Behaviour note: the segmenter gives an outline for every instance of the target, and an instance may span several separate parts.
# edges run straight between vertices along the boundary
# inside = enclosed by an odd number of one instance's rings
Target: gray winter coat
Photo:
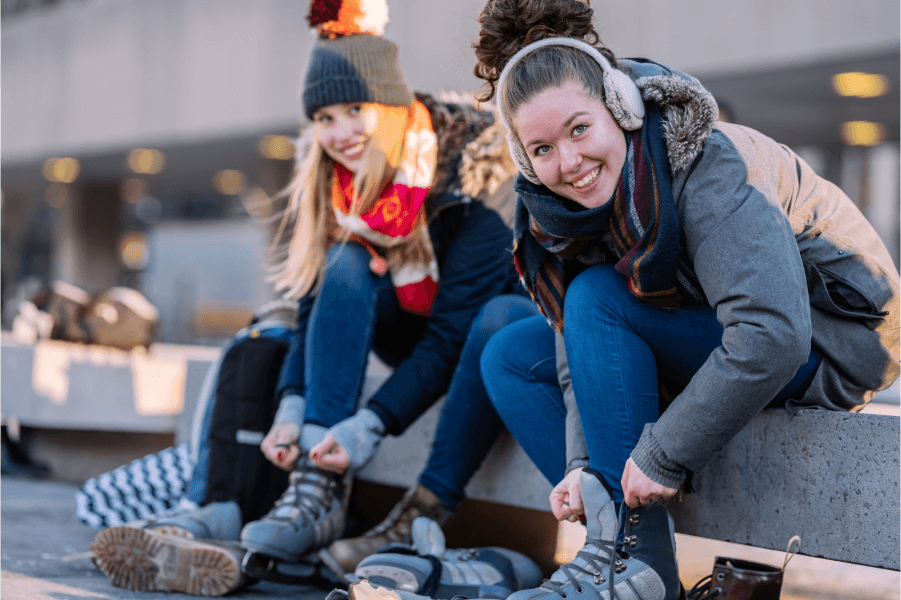
[[[723,341],[656,423],[647,425],[631,456],[639,468],[657,483],[678,488],[686,469],[701,470],[790,380],[807,359],[813,345],[824,357],[805,395],[786,404],[791,412],[802,408],[857,410],[899,376],[899,274],[882,241],[860,212],[839,188],[818,176],[794,151],[747,127],[717,122],[716,101],[695,79],[656,63],[638,59],[619,62],[636,82],[645,100],[659,104],[666,119],[665,135],[673,177],[673,195],[680,215],[683,240],[679,262],[696,288],[701,289],[724,329]]]

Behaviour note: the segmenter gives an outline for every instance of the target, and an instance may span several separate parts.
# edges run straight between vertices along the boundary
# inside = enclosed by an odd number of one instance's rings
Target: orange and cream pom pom
[[[388,8],[385,0],[313,0],[307,19],[311,27],[316,27],[319,35],[332,37],[359,34],[383,35],[388,19]]]

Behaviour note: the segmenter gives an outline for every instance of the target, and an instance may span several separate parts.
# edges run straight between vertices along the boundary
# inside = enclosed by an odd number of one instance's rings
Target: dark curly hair
[[[580,40],[595,47],[617,68],[614,54],[602,44],[592,22],[593,12],[588,3],[577,0],[488,0],[479,16],[480,30],[478,39],[473,45],[477,60],[473,73],[479,78],[485,80],[488,87],[476,100],[487,101],[495,96],[497,82],[506,63],[516,52],[527,45],[548,37],[568,37]],[[567,49],[556,48],[550,52],[570,53]]]

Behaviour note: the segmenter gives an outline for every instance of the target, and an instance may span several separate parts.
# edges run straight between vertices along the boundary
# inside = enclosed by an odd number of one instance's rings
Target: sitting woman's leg
[[[564,335],[573,385],[581,417],[592,468],[601,474],[617,505],[623,501],[621,481],[626,463],[646,424],[656,422],[659,416],[658,372],[679,383],[687,384],[721,342],[723,331],[714,309],[705,304],[686,304],[674,309],[661,308],[640,299],[629,292],[627,280],[611,266],[595,266],[580,274],[567,289],[564,317]],[[819,362],[819,355],[815,352],[782,393],[787,394],[806,388]]]
[[[369,353],[372,348],[377,322],[384,313],[396,311],[397,304],[390,277],[375,275],[369,268],[371,256],[361,245],[352,242],[330,250],[322,284],[316,295],[308,316],[303,353],[303,378],[306,403],[305,422],[326,429],[349,417],[356,411],[365,377]]]
[[[483,380],[490,399],[507,428],[550,483],[555,485],[563,478],[566,465],[565,431],[566,409],[557,374],[554,333],[542,316],[533,316],[506,326],[489,340],[482,354],[481,369]]]
[[[291,474],[288,488],[267,515],[246,525],[241,534],[242,547],[250,551],[292,562],[340,537],[345,525],[345,496],[348,490],[346,477],[317,468],[307,456],[310,449],[323,440],[329,428],[355,414],[358,404],[379,313],[391,312],[397,303],[390,278],[374,275],[369,268],[370,255],[361,245],[350,243],[330,250],[322,283],[314,299],[303,299],[298,320],[298,331],[286,360],[289,379],[303,382],[303,388],[295,384],[293,389],[301,390],[305,399],[305,417],[298,446],[299,456]]]
[[[491,448],[503,428],[503,424],[492,405],[481,376],[480,361],[484,349],[492,336],[507,325],[537,314],[537,309],[528,298],[511,294],[497,297],[487,302],[474,320],[463,349],[441,413],[428,463],[419,480],[420,484],[431,490],[446,508],[455,509],[464,498],[464,488]]]
[[[427,466],[420,477],[419,484],[410,489],[382,523],[359,537],[335,541],[327,550],[326,559],[331,559],[345,572],[352,572],[360,561],[388,543],[410,543],[411,523],[416,517],[426,516],[443,525],[464,498],[463,490],[502,430],[503,424],[489,401],[479,370],[479,359],[486,344],[492,335],[507,324],[538,313],[531,301],[521,296],[507,295],[489,300],[474,320],[466,340],[440,416]],[[389,360],[385,348],[379,348],[379,355]]]

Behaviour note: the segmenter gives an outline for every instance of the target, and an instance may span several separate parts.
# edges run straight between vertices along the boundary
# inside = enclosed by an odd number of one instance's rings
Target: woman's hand
[[[297,443],[300,436],[300,425],[290,421],[274,425],[263,440],[260,447],[265,456],[275,465],[287,471],[291,471],[299,457],[300,453]]]
[[[580,484],[580,476],[583,469],[579,468],[573,470],[568,474],[553,489],[549,497],[553,515],[560,521],[565,520],[572,522],[581,521],[580,517],[584,517],[584,511],[581,497]]]
[[[621,482],[624,496],[625,503],[631,508],[635,508],[655,502],[661,502],[672,497],[677,493],[676,489],[666,487],[653,481],[640,470],[630,457],[626,464]]]
[[[349,466],[350,462],[350,458],[346,450],[330,435],[326,435],[322,441],[311,449],[309,454],[310,458],[315,465],[321,469],[339,474],[343,474]]]

